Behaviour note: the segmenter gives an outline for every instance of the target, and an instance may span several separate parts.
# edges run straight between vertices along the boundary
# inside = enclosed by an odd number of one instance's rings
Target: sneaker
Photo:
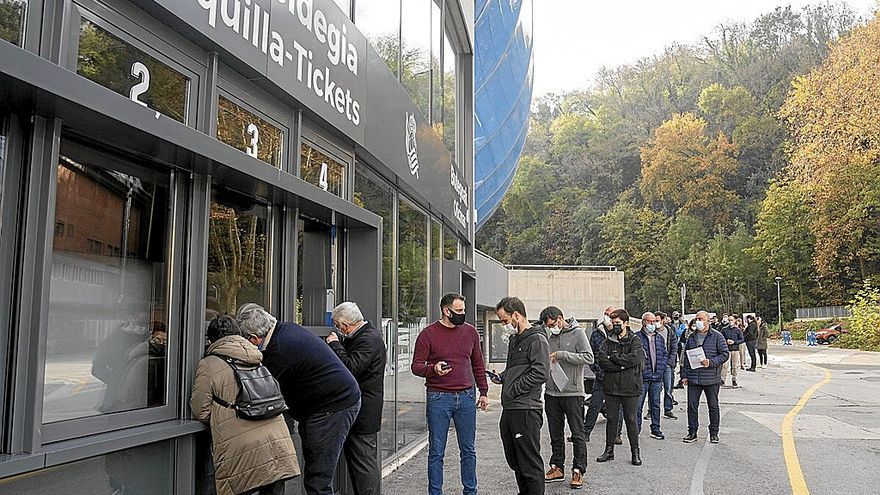
[[[716,444],[720,442],[720,440],[718,434],[711,434],[710,437],[710,442]]]
[[[559,482],[564,481],[564,472],[558,467],[554,465],[551,465],[550,468],[545,475],[545,482],[549,483],[552,482]]]
[[[677,405],[680,403],[677,400],[673,399],[673,405]]]
[[[671,411],[664,413],[664,417],[669,419],[676,420],[679,418]]]
[[[649,411],[644,417],[643,419],[648,420],[652,419],[651,418],[651,415]]]
[[[665,436],[659,431],[655,431],[657,432],[653,432],[650,434],[651,438],[657,439],[660,440],[664,440],[665,438]]]
[[[691,443],[696,442],[698,438],[697,437],[696,433],[688,433],[688,434],[683,440],[684,443]]]
[[[572,471],[572,475],[570,485],[570,489],[582,489],[583,485],[582,475],[579,470],[576,469]]]
[[[738,386],[737,383],[736,379],[732,379],[732,385],[733,387],[737,387]]]
[[[623,443],[622,438],[619,434],[615,439],[614,441],[614,445],[622,445]]]

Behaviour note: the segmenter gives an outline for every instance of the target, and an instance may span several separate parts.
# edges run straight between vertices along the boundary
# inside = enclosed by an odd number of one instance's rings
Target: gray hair
[[[254,335],[261,338],[266,336],[269,331],[275,327],[277,320],[260,306],[253,303],[249,303],[241,307],[237,319],[243,335]]]
[[[332,319],[340,324],[351,325],[363,321],[364,319],[363,314],[355,302],[343,302],[335,307],[332,311]]]

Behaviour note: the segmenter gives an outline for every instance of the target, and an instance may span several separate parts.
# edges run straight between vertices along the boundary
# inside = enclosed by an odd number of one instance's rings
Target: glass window
[[[340,197],[344,197],[345,193],[344,182],[346,165],[332,158],[328,155],[313,147],[308,144],[303,143],[301,147],[301,166],[300,177],[304,180],[325,190]]]
[[[281,168],[282,162],[282,146],[284,138],[284,134],[282,130],[248,110],[230,100],[224,96],[220,96],[218,102],[218,114],[217,139],[251,156],[259,159],[277,168]]]
[[[27,0],[0,0],[0,39],[7,41],[16,45],[21,46],[23,42],[24,26],[27,8]]]
[[[401,48],[401,82],[408,91],[411,97],[426,118],[429,116],[430,96],[431,58],[431,11],[433,0],[409,0],[402,2],[403,8],[401,17],[403,20],[401,30],[402,35]]]
[[[454,260],[458,259],[458,240],[455,234],[449,229],[444,227],[444,260]]]
[[[444,48],[443,49],[443,78],[442,101],[442,132],[440,133],[447,147],[455,157],[456,115],[456,68],[457,56],[452,46],[448,33],[445,33],[443,37]]]
[[[430,58],[431,78],[431,110],[430,119],[436,131],[437,129],[439,134],[443,134],[438,125],[442,122],[442,72],[441,60],[443,36],[441,31],[442,23],[442,13],[441,6],[442,0],[432,0],[431,7],[431,54]]]
[[[360,0],[355,2],[355,22],[358,28],[364,35],[373,48],[394,74],[398,76],[400,41],[400,0]]]
[[[86,158],[82,152],[63,143],[57,169],[57,185],[50,287],[42,420],[46,423],[157,406],[165,405],[166,349],[172,329],[168,328],[169,279],[167,263],[170,243],[169,218],[170,174],[154,169],[148,170],[110,158]]]
[[[210,211],[208,245],[207,286],[207,304],[206,321],[223,314],[234,314],[241,304],[254,302],[268,308],[267,291],[268,208],[251,197],[220,187],[214,188]]]
[[[170,440],[141,446],[42,470],[22,476],[13,477],[0,481],[0,492],[20,495],[43,495],[49,493],[132,494],[151,494],[160,495],[173,493],[174,475],[174,443]]]
[[[432,315],[437,319],[441,317],[438,305],[439,301],[442,296],[442,271],[443,259],[442,228],[440,223],[432,219],[431,224],[431,283],[430,306]]]
[[[506,362],[508,353],[508,346],[510,334],[504,330],[503,326],[500,321],[495,320],[489,322],[489,334],[490,336],[488,354],[489,352],[489,362],[496,363],[501,363]]]
[[[355,180],[354,203],[382,217],[383,225],[382,306],[382,331],[388,355],[385,377],[385,405],[383,409],[381,436],[381,446],[384,458],[390,458],[397,450],[395,438],[396,420],[395,396],[394,349],[393,343],[395,338],[393,303],[393,277],[395,268],[394,257],[394,192],[390,185],[370,172],[359,163],[356,169]]]
[[[186,123],[189,81],[187,77],[87,20],[83,19],[81,24],[77,65],[77,73],[142,105],[155,110],[179,122]]]
[[[426,296],[428,292],[428,221],[425,214],[401,200],[399,204],[398,237],[398,327],[396,363],[397,369],[397,416],[398,427],[397,438],[398,448],[405,446],[415,440],[425,432],[425,398],[424,379],[413,375],[410,368],[414,346],[419,333],[428,324]]]

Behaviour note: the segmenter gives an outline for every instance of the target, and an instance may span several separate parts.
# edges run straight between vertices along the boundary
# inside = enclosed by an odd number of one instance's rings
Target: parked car
[[[818,344],[832,344],[838,339],[839,339],[842,333],[849,333],[846,329],[842,327],[842,324],[838,323],[822,329],[816,332],[816,336]]]

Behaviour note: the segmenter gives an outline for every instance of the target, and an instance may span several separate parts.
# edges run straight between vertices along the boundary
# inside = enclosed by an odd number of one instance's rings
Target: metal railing
[[[825,307],[803,308],[796,309],[796,319],[816,319],[839,318],[846,318],[851,316],[851,309],[847,306],[829,306]]]
[[[617,271],[616,266],[602,266],[580,265],[505,265],[506,268],[512,270],[563,270],[586,271]]]

